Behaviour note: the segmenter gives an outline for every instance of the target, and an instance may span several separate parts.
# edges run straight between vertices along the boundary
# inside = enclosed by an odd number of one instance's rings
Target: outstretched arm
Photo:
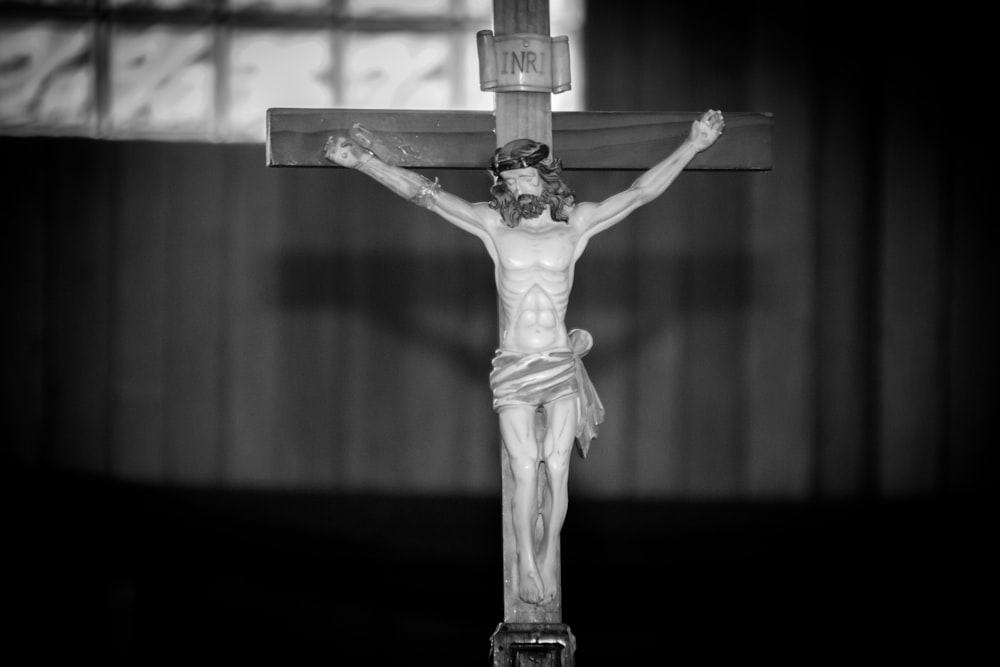
[[[634,210],[660,196],[698,153],[710,147],[723,132],[725,124],[721,111],[709,110],[693,123],[689,133],[682,144],[668,157],[645,172],[626,190],[612,196],[600,203],[585,203],[578,205],[574,213],[573,224],[580,226],[586,238],[618,223]]]
[[[388,164],[355,140],[347,137],[339,136],[328,139],[323,157],[342,166],[358,170],[374,179],[402,198],[433,211],[465,231],[484,237],[484,216],[494,213],[486,204],[472,204],[441,189],[440,184],[412,171]]]

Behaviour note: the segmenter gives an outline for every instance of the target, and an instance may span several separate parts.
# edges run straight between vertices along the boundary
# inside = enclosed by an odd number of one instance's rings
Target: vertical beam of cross
[[[552,146],[551,94],[544,92],[497,92],[495,96],[495,123],[497,148],[516,138],[530,138]],[[549,35],[550,24],[548,0],[494,0],[494,28],[497,35],[522,34]]]
[[[558,590],[554,599],[544,604],[538,605],[522,601],[518,595],[517,568],[517,552],[513,526],[512,505],[514,482],[505,447],[501,446],[504,590],[504,622],[509,623],[562,623],[562,602],[561,563],[557,563]],[[551,92],[535,92],[511,91],[495,93],[495,120],[496,142],[498,148],[514,139],[529,138],[552,146]],[[494,0],[494,28],[496,35],[526,34],[548,36],[550,28],[548,0]],[[538,492],[543,494],[546,481],[544,467],[540,471]]]

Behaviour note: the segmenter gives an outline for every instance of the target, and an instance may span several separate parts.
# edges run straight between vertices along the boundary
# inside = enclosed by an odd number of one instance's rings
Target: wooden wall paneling
[[[323,412],[322,422],[328,430],[328,463],[330,467],[330,484],[332,488],[345,488],[352,479],[348,456],[353,436],[351,420],[362,415],[352,415],[364,403],[355,401],[359,388],[351,383],[351,369],[358,360],[354,351],[349,344],[350,324],[356,316],[356,309],[360,299],[358,290],[361,278],[356,269],[358,261],[350,241],[352,231],[343,216],[345,192],[352,187],[343,181],[341,175],[328,172],[322,176],[321,190],[325,205],[316,216],[324,231],[326,241],[320,252],[311,251],[306,254],[313,266],[311,270],[325,277],[323,322],[327,348],[324,359],[327,387],[327,403],[320,408]]]
[[[940,449],[944,442],[947,395],[945,320],[947,315],[942,281],[949,269],[944,251],[946,238],[942,225],[942,143],[937,133],[925,131],[936,118],[935,97],[929,98],[915,75],[920,69],[920,80],[928,70],[913,67],[914,54],[888,49],[881,70],[884,80],[883,115],[894,120],[883,126],[884,158],[882,216],[880,246],[879,419],[880,490],[891,496],[932,493],[938,490],[940,479],[938,468]]]
[[[878,288],[875,278],[875,247],[878,236],[878,193],[880,149],[871,120],[872,100],[878,98],[878,74],[858,59],[846,58],[824,40],[817,52],[818,81],[816,91],[817,155],[817,183],[819,230],[817,258],[818,288],[816,294],[817,318],[816,368],[819,397],[816,408],[816,449],[813,482],[818,495],[842,498],[870,492],[874,484],[871,452],[875,446],[873,413],[875,402],[875,312]]]
[[[165,254],[166,291],[165,304],[166,348],[164,354],[165,386],[164,422],[167,478],[180,483],[218,483],[224,479],[223,459],[226,343],[226,283],[228,255],[223,186],[224,151],[209,144],[165,144],[158,148],[163,154],[165,177],[162,183],[169,218]]]
[[[232,484],[267,484],[274,480],[274,447],[291,446],[282,440],[276,428],[274,411],[278,388],[278,342],[277,309],[279,289],[275,248],[280,237],[280,176],[264,168],[259,146],[237,146],[226,150],[223,186],[228,255],[226,280],[227,312],[225,336],[227,343],[226,375],[225,478]]]
[[[591,332],[595,346],[583,361],[606,410],[606,417],[585,461],[574,454],[569,484],[571,497],[583,495],[606,496],[619,494],[628,489],[625,480],[635,472],[632,464],[638,434],[635,416],[636,320],[636,289],[632,258],[635,219],[630,219],[594,237],[577,263],[566,323],[568,328],[581,328]],[[636,176],[629,173],[607,173],[601,174],[569,172],[565,179],[581,201],[599,201],[627,187]]]
[[[46,154],[32,139],[0,139],[0,148],[8,161],[18,167],[4,172],[4,187],[20,196],[9,196],[4,217],[4,228],[7,238],[1,249],[3,259],[0,270],[6,290],[5,301],[9,322],[18,324],[7,328],[3,353],[3,391],[5,407],[0,423],[6,435],[0,449],[5,459],[36,465],[46,464],[48,425],[47,415],[51,407],[47,361],[50,356],[46,339],[47,316],[52,315],[47,293],[47,273],[52,270],[46,248],[57,229],[52,229],[45,211],[51,196],[51,183],[47,183]]]
[[[810,491],[814,441],[814,417],[816,408],[815,339],[816,237],[818,228],[817,175],[815,158],[818,111],[812,98],[814,70],[813,33],[784,29],[789,24],[809,25],[807,20],[793,12],[783,21],[767,13],[753,15],[744,32],[752,36],[743,47],[747,55],[747,107],[775,113],[774,171],[746,174],[747,198],[742,209],[748,221],[745,250],[749,260],[746,319],[744,406],[746,435],[746,483],[749,494],[755,497],[801,498]]]
[[[997,258],[1000,241],[993,198],[995,172],[989,134],[983,125],[980,131],[958,132],[959,141],[947,141],[941,159],[947,167],[947,176],[943,184],[944,204],[943,217],[947,226],[948,260],[950,271],[945,287],[949,305],[950,327],[948,334],[949,383],[948,396],[948,453],[941,460],[945,489],[954,496],[973,497],[995,494],[999,459],[994,441],[996,407],[1000,402],[1000,391],[996,380],[1000,364],[997,342],[1000,338],[1000,265]],[[988,21],[970,25],[963,22],[963,39],[959,48],[950,51],[952,64],[939,82],[938,88],[944,100],[967,100],[970,91],[977,91],[991,75],[983,69],[991,67],[992,41],[987,34],[993,30]],[[955,124],[939,123],[940,131],[945,137],[954,137]]]
[[[636,421],[636,443],[630,451],[629,486],[640,495],[661,496],[680,493],[684,489],[690,442],[686,363],[688,320],[691,314],[688,285],[691,270],[690,235],[693,222],[687,215],[688,186],[684,183],[691,172],[686,172],[654,203],[634,213],[631,220],[624,223],[632,227],[634,242],[636,297],[634,316],[636,355],[633,417]],[[632,102],[645,109],[677,109],[688,92],[687,70],[689,65],[682,40],[677,37],[682,27],[671,21],[641,20],[634,27],[640,52],[622,49],[642,63],[655,63],[658,85],[634,86]]]
[[[435,431],[455,418],[451,410],[436,410],[429,407],[448,390],[447,359],[437,359],[439,366],[430,374],[421,376],[402,373],[409,359],[426,358],[436,341],[420,326],[433,307],[438,307],[437,324],[447,336],[457,332],[446,323],[453,320],[457,305],[449,302],[449,248],[443,247],[438,251],[442,263],[424,262],[408,241],[416,226],[435,235],[443,230],[426,229],[443,223],[430,212],[385,191],[383,186],[370,181],[366,186],[379,188],[380,213],[374,216],[370,208],[366,215],[363,261],[364,298],[361,304],[365,328],[370,332],[362,352],[368,360],[367,388],[372,418],[364,445],[375,475],[370,477],[381,489],[432,488],[436,479],[440,483],[453,471],[450,462],[456,442]],[[408,418],[425,409],[425,426],[432,426],[433,436],[425,440],[413,438],[414,432],[407,428]],[[428,283],[440,281],[436,288]],[[374,198],[365,198],[370,205]]]
[[[398,443],[398,462],[401,473],[420,489],[456,488],[461,474],[457,468],[463,446],[470,448],[484,443],[464,442],[454,426],[461,419],[456,394],[469,380],[462,377],[463,350],[471,348],[473,341],[467,340],[459,296],[464,279],[458,272],[463,233],[428,211],[405,210],[400,206],[399,217],[382,221],[407,241],[404,247],[391,250],[391,262],[398,268],[390,274],[393,286],[403,297],[400,303],[385,305],[403,310],[397,314],[397,345],[406,347],[406,354],[400,355],[395,370],[399,386],[398,419],[402,441]],[[444,189],[454,192],[454,182],[442,181]],[[488,358],[488,349],[483,351],[484,358]],[[482,260],[489,261],[484,252]]]
[[[368,207],[362,218],[364,226],[360,239],[361,300],[358,309],[363,318],[359,321],[364,337],[356,349],[366,362],[363,394],[370,418],[362,445],[367,463],[366,481],[386,490],[422,485],[430,473],[430,457],[423,468],[411,468],[409,458],[414,452],[409,447],[435,447],[434,443],[413,443],[408,437],[401,416],[413,402],[422,400],[417,378],[401,377],[399,371],[407,357],[424,353],[414,336],[415,313],[420,311],[428,295],[414,293],[412,284],[417,270],[412,252],[405,244],[405,227],[416,224],[433,224],[426,211],[386,192],[383,187],[361,176],[368,188],[377,188],[378,196],[373,193],[362,199]],[[369,206],[377,199],[385,200],[377,214]],[[440,421],[448,416],[433,414],[428,417]]]
[[[988,181],[992,174],[984,163],[986,157],[965,161],[977,148],[953,149],[946,152],[946,161],[974,166],[950,171],[947,217],[950,221],[950,275],[948,289],[950,327],[949,331],[948,454],[942,459],[944,483],[948,492],[956,497],[994,493],[998,458],[994,441],[994,416],[1000,395],[995,378],[1000,364],[997,342],[1000,338],[1000,299],[1000,264],[995,259],[1000,243],[1000,234],[994,221],[993,205],[986,201],[993,191]]]
[[[745,333],[743,315],[747,275],[743,251],[745,222],[739,211],[745,197],[741,184],[724,174],[699,174],[697,181],[688,183],[691,200],[685,208],[685,216],[689,218],[691,265],[688,285],[690,309],[687,334],[687,367],[690,419],[690,448],[686,491],[695,496],[716,496],[741,493],[745,485],[744,448],[743,346]]]
[[[167,249],[172,220],[169,166],[163,145],[121,142],[106,145],[113,161],[115,256],[113,363],[113,472],[126,478],[160,480],[166,477],[165,439],[167,300]]]
[[[680,203],[684,187],[679,183],[664,195],[664,199],[647,210],[633,214],[635,228],[636,287],[637,303],[633,323],[636,346],[634,404],[637,437],[630,464],[631,484],[639,494],[656,496],[679,493],[684,487],[684,473],[690,445],[686,383],[687,318],[691,315],[687,282],[691,265],[687,240],[692,222],[683,214],[684,208]]]
[[[652,19],[648,2],[631,14],[592,2],[587,26],[590,109],[738,107],[775,112],[775,170],[767,174],[684,174],[662,201],[593,241],[580,261],[567,323],[591,329],[597,344],[586,362],[609,413],[589,460],[573,466],[574,495],[744,496],[821,494],[847,498],[880,489],[890,496],[985,488],[993,469],[980,432],[993,412],[996,318],[995,226],[985,221],[984,128],[956,130],[947,106],[970,89],[956,62],[968,54],[924,51],[910,38],[887,40],[886,26],[805,13],[727,12],[707,23],[695,7]],[[496,331],[492,284],[481,293],[455,286],[482,257],[474,241],[432,219],[405,227],[421,212],[350,173],[268,170],[259,145],[201,146],[5,136],[1,143],[17,165],[8,177],[12,292],[9,312],[16,321],[6,390],[13,395],[7,451],[36,462],[142,479],[344,488],[495,489],[498,436],[485,382]],[[583,199],[594,200],[628,186],[636,173],[567,173]],[[852,42],[851,54],[816,36],[820,21]],[[450,413],[421,423],[424,401]],[[638,43],[655,45],[621,49],[625,33]],[[451,307],[468,303],[475,321]]]
[[[366,270],[361,252],[363,230],[369,220],[377,222],[365,208],[372,205],[361,196],[338,197],[338,204],[331,216],[331,223],[335,226],[338,235],[337,254],[344,259],[344,266],[338,272],[338,279],[343,284],[344,296],[337,318],[340,330],[338,354],[342,362],[337,379],[337,391],[339,398],[336,407],[336,420],[340,427],[341,441],[337,443],[341,472],[338,479],[347,486],[356,488],[364,483],[367,463],[365,442],[368,436],[367,425],[372,415],[368,410],[368,397],[365,393],[367,378],[367,360],[363,353],[368,340],[362,306],[367,296],[365,292]],[[347,173],[343,176],[355,176],[346,182],[336,180],[337,194],[352,191],[358,196],[366,192],[375,193],[374,187],[364,191],[365,179],[356,174]],[[382,197],[389,198],[385,193],[380,193]]]
[[[400,217],[384,221],[403,242],[392,250],[393,263],[400,265],[400,272],[392,276],[393,287],[401,292],[400,344],[406,348],[395,370],[401,390],[399,419],[401,428],[400,463],[405,475],[421,490],[444,489],[456,491],[465,487],[467,471],[480,469],[484,454],[495,446],[496,423],[489,402],[469,400],[475,395],[483,399],[482,388],[487,382],[490,358],[496,345],[495,296],[491,259],[481,241],[427,211],[408,208],[400,209]],[[421,172],[431,178],[439,178],[444,189],[472,201],[482,200],[490,183],[484,174],[465,174],[455,171]],[[472,326],[484,311],[494,322],[485,341]],[[487,428],[473,428],[474,422],[485,422]]]
[[[746,331],[745,315],[749,305],[748,216],[748,175],[737,172],[686,172],[682,190],[674,195],[689,198],[684,206],[691,257],[687,350],[690,408],[690,450],[686,488],[692,495],[713,497],[743,493],[746,489],[746,399],[744,394]],[[686,16],[679,35],[686,65],[686,76],[680,91],[671,91],[670,100],[676,105],[675,95],[689,108],[745,108],[745,37],[728,29],[733,15],[712,26]]]
[[[492,396],[488,381],[494,350],[499,341],[497,300],[493,264],[485,248],[473,237],[469,236],[463,239],[459,253],[458,278],[462,285],[457,306],[463,314],[466,345],[460,354],[463,361],[455,368],[459,378],[453,389],[452,396],[459,413],[453,424],[453,436],[460,450],[456,453],[456,480],[464,493],[484,493],[499,499],[501,490],[501,475],[497,474],[497,462],[502,446],[497,415],[492,409]],[[482,173],[464,173],[461,180],[465,183],[463,191],[481,193],[469,199],[485,200],[490,178]]]
[[[396,197],[396,214],[382,221],[378,245],[385,292],[390,296],[375,307],[391,310],[388,321],[383,313],[381,327],[389,338],[389,346],[383,353],[384,384],[391,388],[396,413],[390,421],[393,427],[387,436],[392,442],[391,454],[394,482],[421,491],[458,488],[461,475],[459,450],[465,445],[454,427],[460,416],[455,395],[468,382],[459,375],[463,350],[471,347],[466,328],[467,313],[462,312],[460,296],[466,280],[458,273],[460,249],[464,243],[476,240],[453,228],[437,216]],[[448,175],[422,172],[432,178]],[[443,187],[453,188],[455,184],[448,182]],[[423,425],[416,424],[422,413]],[[483,360],[488,360],[488,347]]]
[[[737,190],[719,192],[736,182],[730,178],[712,188],[712,173],[703,182],[688,171],[664,196],[670,203],[661,200],[633,215],[640,220],[657,218],[662,207],[674,205],[690,234],[679,251],[690,258],[688,274],[679,277],[690,309],[683,313],[684,334],[671,331],[672,339],[661,338],[658,345],[675,345],[674,353],[686,362],[672,382],[684,387],[673,407],[677,418],[668,437],[685,439],[683,445],[672,444],[668,464],[663,450],[653,451],[662,444],[665,411],[652,403],[663,399],[664,389],[651,384],[640,364],[632,364],[627,386],[617,396],[627,408],[628,445],[615,451],[623,468],[612,478],[622,490],[634,488],[640,469],[648,486],[664,483],[656,478],[668,465],[676,488],[686,491],[696,487],[710,494],[740,486],[742,473],[741,375],[742,301],[742,221],[724,200]],[[647,6],[627,14],[597,7],[588,16],[588,55],[589,92],[588,107],[595,109],[732,108],[741,94],[726,89],[733,83],[740,90],[740,73],[731,56],[740,44],[728,44],[729,31],[718,32],[719,24],[703,25],[682,8],[658,17]],[[617,252],[629,301],[617,296],[619,310],[627,302],[631,306],[622,316],[634,326],[643,318],[638,303],[647,287],[634,262],[639,243],[634,219],[621,227],[629,233],[629,243]],[[635,34],[636,49],[620,49],[607,35]],[[641,332],[628,340],[632,356],[646,354]],[[661,462],[646,468],[640,447]],[[576,276],[580,285],[587,260],[586,254]],[[586,253],[592,256],[601,240],[596,238]],[[709,490],[710,478],[724,481]],[[722,208],[698,208],[701,202]],[[650,291],[648,299],[660,298]]]
[[[331,186],[332,172],[319,170],[291,173],[271,169],[266,176],[277,181],[276,236],[280,239],[270,252],[278,298],[270,305],[275,319],[277,364],[274,376],[276,383],[273,406],[276,433],[272,443],[275,480],[281,484],[300,484],[310,487],[329,488],[335,477],[337,446],[334,436],[334,421],[340,398],[335,385],[337,374],[336,323],[331,301],[335,289],[329,251],[340,233],[330,216],[336,202]]]
[[[73,140],[60,146],[60,162],[67,167],[46,173],[45,203],[42,218],[35,223],[45,225],[49,239],[46,256],[46,363],[49,382],[45,419],[48,424],[51,463],[98,473],[106,470],[109,461],[108,434],[110,365],[108,341],[113,322],[110,287],[118,281],[113,272],[111,222],[114,190],[108,176],[113,159],[102,144]]]
[[[489,379],[492,357],[499,341],[499,321],[494,266],[487,249],[478,238],[457,229],[437,218],[432,218],[429,225],[413,224],[408,246],[418,255],[420,265],[442,262],[448,271],[442,273],[429,266],[419,274],[433,279],[418,288],[430,311],[417,313],[423,319],[419,329],[424,339],[431,331],[433,356],[426,361],[438,360],[437,376],[445,385],[437,399],[449,417],[440,434],[443,442],[451,442],[453,446],[439,451],[448,457],[446,487],[461,492],[490,493],[499,494],[501,482],[497,462],[501,444],[498,418],[493,410]],[[436,171],[426,173],[431,178],[440,176],[442,185],[471,202],[487,201],[492,178],[484,169],[477,171]]]
[[[335,174],[338,202],[334,220],[344,257],[350,258],[346,279],[350,298],[342,313],[343,331],[343,367],[338,391],[342,399],[337,406],[345,426],[343,460],[346,483],[355,488],[390,488],[398,477],[399,463],[395,456],[398,447],[396,410],[400,404],[400,389],[391,382],[395,377],[393,366],[399,343],[391,323],[404,316],[397,300],[400,292],[384,249],[379,244],[379,236],[399,233],[394,224],[405,221],[406,201],[397,201],[378,184],[356,173]]]
[[[584,463],[575,456],[569,481],[571,498],[588,494],[607,495],[620,491],[622,476],[634,474],[634,456],[627,451],[635,446],[636,432],[633,377],[635,358],[629,346],[635,342],[634,276],[628,275],[628,256],[633,250],[634,218],[593,238],[578,262],[566,325],[589,330],[594,338],[594,348],[584,360],[589,374],[606,409],[606,417]],[[634,71],[641,77],[642,67],[635,50],[620,48],[612,36],[635,28],[629,12],[616,12],[598,4],[588,9],[583,56],[588,77],[586,110],[620,110],[637,108],[639,91],[631,77],[619,74]],[[566,181],[581,201],[598,201],[629,186],[638,174],[631,172],[567,172]],[[554,153],[559,156],[559,145],[554,145]]]

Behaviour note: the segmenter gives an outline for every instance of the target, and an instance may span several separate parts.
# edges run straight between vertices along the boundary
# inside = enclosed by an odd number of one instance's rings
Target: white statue
[[[561,162],[549,154],[548,146],[528,139],[515,139],[496,151],[490,166],[494,179],[489,203],[471,203],[446,191],[419,174],[385,163],[363,144],[349,137],[330,137],[324,156],[340,165],[360,170],[401,196],[423,206],[482,241],[494,262],[496,286],[501,307],[500,338],[490,379],[503,442],[510,464],[514,487],[511,509],[517,553],[518,596],[527,603],[542,605],[556,597],[558,582],[557,543],[568,507],[568,468],[575,439],[584,456],[603,416],[603,408],[580,360],[592,345],[590,334],[581,330],[567,331],[564,321],[573,282],[575,264],[594,235],[622,221],[632,211],[662,194],[697,153],[710,147],[725,129],[722,113],[711,109],[693,122],[688,136],[670,156],[641,175],[629,188],[598,203],[579,202],[561,179]],[[540,507],[536,492],[540,465],[546,468],[549,494]],[[540,512],[544,525],[540,542],[535,544],[532,536]],[[540,409],[544,415],[543,435],[537,436],[536,414]]]

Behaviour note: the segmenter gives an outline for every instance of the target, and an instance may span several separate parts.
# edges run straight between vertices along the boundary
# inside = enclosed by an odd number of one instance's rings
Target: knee
[[[558,482],[565,481],[568,476],[568,472],[572,449],[570,447],[564,451],[554,451],[551,456],[546,459],[545,463],[547,472],[552,479]]]
[[[523,452],[515,453],[508,451],[509,463],[511,471],[516,478],[521,479],[532,477],[536,475],[539,463],[539,459],[536,453]]]
[[[547,440],[544,450],[545,456],[545,464],[548,470],[552,475],[561,476],[568,474],[568,470],[572,456],[575,439],[574,435],[570,434],[552,438]]]

